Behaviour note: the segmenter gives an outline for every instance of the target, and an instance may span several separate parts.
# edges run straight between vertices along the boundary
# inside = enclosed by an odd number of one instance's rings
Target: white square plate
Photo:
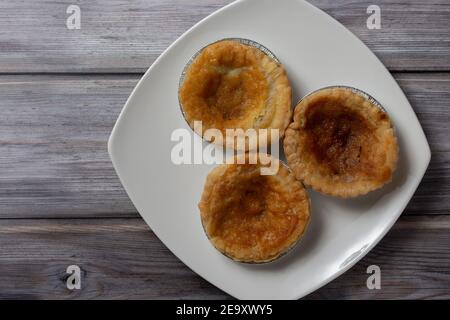
[[[237,298],[249,299],[280,298],[288,299],[299,298],[324,285],[347,270],[372,249],[391,227],[407,205],[422,178],[430,160],[430,150],[422,129],[407,99],[388,71],[369,49],[343,26],[323,12],[303,0],[241,0],[227,6],[206,18],[188,31],[169,47],[147,71],[129,98],[114,128],[109,141],[109,152],[116,171],[128,194],[145,221],[166,246],[189,267],[208,281]],[[171,141],[171,133],[178,128],[189,129],[180,111],[177,94],[179,78],[186,63],[197,50],[214,41],[230,37],[246,38],[259,42],[271,50],[285,66],[293,88],[295,102],[307,93],[318,88],[331,85],[348,85],[364,90],[377,99],[389,113],[396,127],[401,150],[399,165],[392,183],[380,190],[354,200],[340,200],[310,192],[313,210],[311,223],[302,242],[284,258],[266,265],[246,265],[233,262],[216,251],[208,241],[202,229],[197,204],[201,195],[205,178],[212,166],[204,165],[174,165],[171,161],[171,149],[177,143]],[[194,144],[202,144],[196,136]]]

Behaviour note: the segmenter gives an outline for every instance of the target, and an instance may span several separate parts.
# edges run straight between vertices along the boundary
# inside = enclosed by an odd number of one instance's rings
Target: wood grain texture
[[[119,113],[129,94],[137,81],[137,77],[90,77],[86,78],[72,77],[4,77],[0,78],[0,95],[2,99],[0,106],[0,165],[2,172],[0,179],[0,216],[13,218],[24,217],[41,217],[68,216],[72,217],[93,216],[136,215],[135,210],[123,189],[115,173],[107,153],[107,140]]]
[[[107,140],[115,121],[129,94],[138,80],[139,75],[111,76],[0,76],[0,95],[2,99],[0,106],[0,157],[0,218],[111,217],[137,217],[137,213],[122,187],[112,167],[107,151]],[[395,74],[395,76],[408,96],[424,128],[433,152],[430,166],[419,189],[406,210],[407,214],[450,214],[450,126],[450,110],[447,105],[450,100],[450,74],[418,74]]]
[[[63,1],[0,0],[0,246],[0,298],[109,299],[126,298],[213,299],[230,297],[189,270],[161,243],[140,218],[119,182],[108,157],[106,142],[122,106],[143,72],[174,40],[195,23],[233,0],[137,0]],[[432,149],[431,164],[422,182],[404,214],[380,244],[350,271],[306,298],[311,299],[375,299],[450,298],[450,143],[450,2],[446,0],[380,0],[368,2],[361,0],[312,0],[311,2],[341,22],[365,42],[391,71],[407,71],[394,74],[415,109]],[[66,268],[73,263],[82,268],[82,290],[69,291],[66,287]],[[371,291],[366,288],[366,267],[372,264],[380,265],[382,272],[382,289]],[[82,30],[67,30],[66,25],[66,9],[71,3],[81,6]],[[366,8],[373,3],[379,5],[382,12],[382,30],[366,29]]]
[[[166,48],[185,31],[197,22],[214,11],[231,2],[231,0],[209,0],[195,1],[173,0],[109,0],[95,1],[81,0],[76,2],[81,8],[81,30],[67,30],[66,25],[66,8],[74,2],[70,0],[56,1],[42,1],[22,0],[10,1],[2,0],[0,4],[0,73],[53,72],[144,72],[160,54]],[[314,0],[309,1],[342,23],[365,42],[381,59],[390,70],[402,71],[409,70],[442,70],[450,71],[450,2],[446,0],[402,0],[393,2],[389,0],[381,0],[369,2],[362,0]],[[380,30],[370,30],[366,28],[367,7],[372,4],[380,5],[382,18]]]
[[[0,242],[2,246],[0,253],[0,299],[11,298],[46,299],[110,299],[127,298],[152,299],[157,298],[180,299],[214,299],[230,297],[201,278],[191,271],[165,248],[141,219],[84,219],[18,220],[3,221],[0,227]],[[344,275],[306,298],[361,299],[450,298],[450,216],[429,216],[401,218],[381,243],[359,263]],[[66,287],[66,267],[74,263],[82,269],[81,290],[70,291]],[[381,290],[368,290],[366,286],[366,269],[371,263],[381,267]]]

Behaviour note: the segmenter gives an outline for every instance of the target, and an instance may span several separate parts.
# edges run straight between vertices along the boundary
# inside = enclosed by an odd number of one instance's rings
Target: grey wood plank
[[[68,216],[72,217],[91,216],[136,216],[135,210],[122,187],[115,173],[107,153],[107,140],[120,111],[137,80],[135,76],[119,77],[41,77],[0,77],[0,113],[0,165],[1,169],[0,184],[0,217],[57,217]]]
[[[430,164],[426,173],[422,181],[410,202],[406,208],[404,214],[412,215],[435,214],[450,215],[450,152],[433,152]]]
[[[80,76],[36,76],[0,76],[0,114],[0,218],[111,217],[136,217],[137,213],[122,187],[113,169],[107,154],[107,140],[114,123],[130,92],[138,80],[139,75],[106,76],[102,75]],[[406,210],[407,214],[450,214],[450,128],[448,124],[450,120],[450,74],[395,74],[395,75],[409,97],[430,141],[433,153],[431,164],[420,187]]]
[[[395,78],[404,91],[408,99],[413,107],[429,141],[431,149],[435,152],[440,151],[446,151],[450,150],[449,131],[448,124],[450,121],[450,73],[394,73]]]
[[[0,299],[20,299],[107,298],[111,299],[140,298],[200,298],[209,299],[223,297],[224,294],[196,276],[166,249],[141,219],[85,219],[49,220],[4,220],[0,227],[0,241],[2,248],[0,255]],[[81,290],[69,291],[66,286],[67,277],[66,268],[74,263],[82,269]]]
[[[450,121],[450,74],[442,74],[426,73],[414,74],[396,73],[394,76],[404,91],[414,109],[426,135],[432,151],[432,156],[430,165],[417,191],[404,212],[408,214],[424,214],[428,213],[443,214],[450,214],[450,164],[450,142],[448,138],[450,135],[450,129],[448,125]]]
[[[142,72],[155,60],[157,56],[185,31],[210,13],[231,2],[231,0],[210,0],[194,1],[172,0],[135,0],[91,1],[83,0],[75,2],[81,7],[81,30],[67,30],[66,25],[66,8],[74,1],[45,1],[17,0],[0,2],[0,72],[6,73],[27,72]],[[446,0],[403,0],[397,1],[381,0],[369,2],[362,0],[312,0],[311,3],[319,7],[342,23],[365,42],[391,70],[403,71],[408,70],[450,70],[450,3]],[[366,28],[367,7],[372,4],[380,5],[382,21],[380,30],[370,30]]]
[[[170,253],[141,219],[86,219],[8,220],[0,223],[0,242],[2,246],[0,253],[0,298],[59,299],[109,299],[128,298],[151,299],[163,298],[174,299],[213,299],[230,297],[192,272]],[[306,298],[311,299],[324,298],[341,299],[394,299],[415,298],[450,299],[450,216],[445,216],[402,217],[376,248],[354,267],[341,277]],[[74,263],[82,269],[81,289],[72,291],[66,288],[66,267]],[[366,286],[366,268],[373,263],[381,268],[381,290],[368,290]]]

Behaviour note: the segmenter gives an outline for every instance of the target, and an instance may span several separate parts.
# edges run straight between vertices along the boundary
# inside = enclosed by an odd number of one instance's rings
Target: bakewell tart
[[[284,142],[284,148],[288,163],[297,178],[318,191],[329,195],[347,198],[362,195],[379,188],[390,181],[398,160],[398,145],[393,126],[388,115],[378,102],[367,94],[355,88],[339,86],[320,89],[305,97],[295,108],[293,120],[286,131]]]
[[[242,39],[225,39],[206,46],[193,57],[186,67],[180,80],[179,95],[179,101],[184,116],[191,128],[208,141],[224,145],[226,138],[226,129],[278,129],[281,138],[290,121],[292,113],[291,109],[292,103],[291,88],[285,71],[283,67],[269,50],[253,41]],[[207,129],[218,129],[222,133],[221,138],[216,140],[203,135]],[[201,132],[194,127],[194,121],[202,121]],[[237,142],[227,139],[226,146],[232,146],[236,149]],[[267,145],[271,144],[269,134]]]
[[[260,161],[255,164],[250,164],[247,160],[244,164],[224,164],[217,167],[210,172],[207,178],[199,206],[202,222],[206,235],[217,250],[235,261],[249,263],[266,263],[277,259],[294,246],[304,233],[310,218],[310,201],[307,193],[301,182],[297,181],[293,175],[285,165],[281,164],[276,174],[272,175],[260,175],[260,169],[262,165]]]

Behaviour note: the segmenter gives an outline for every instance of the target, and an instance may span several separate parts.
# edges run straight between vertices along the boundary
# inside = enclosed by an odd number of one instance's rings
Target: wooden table
[[[146,298],[231,298],[191,271],[165,248],[139,216],[120,184],[107,154],[107,139],[114,123],[129,94],[143,73],[166,47],[193,24],[230,1],[226,0],[164,0],[64,1],[0,0],[0,298]],[[346,274],[307,297],[311,299],[322,298],[352,299],[427,298],[450,298],[450,4],[449,0],[411,1],[313,0],[312,2],[345,25],[365,42],[389,68],[407,95],[425,131],[432,150],[431,164],[417,192],[400,219],[376,248]],[[66,267],[72,264],[80,265],[82,272],[82,289],[70,291],[66,287]],[[71,3],[81,6],[81,30],[66,29],[66,9]],[[366,28],[367,8],[372,3],[381,7],[382,30],[370,30]],[[380,265],[382,274],[382,290],[368,290],[366,268],[372,264]]]

